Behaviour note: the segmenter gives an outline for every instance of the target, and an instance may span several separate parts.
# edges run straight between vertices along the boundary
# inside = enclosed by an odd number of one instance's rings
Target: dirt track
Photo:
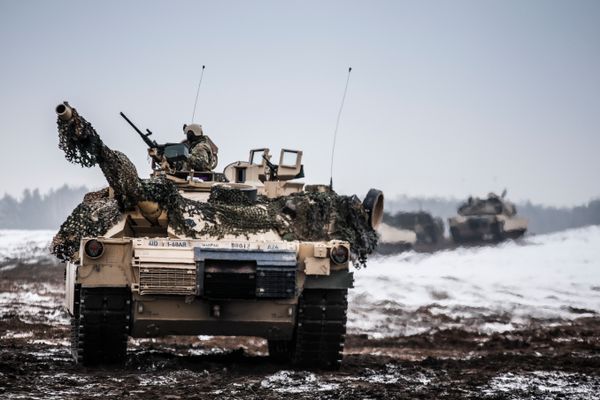
[[[61,314],[62,266],[21,265],[14,268],[0,271],[0,398],[73,398],[84,399],[92,397],[162,399],[195,398],[307,399],[322,398],[377,399],[400,398],[458,398],[523,399],[556,398],[583,399],[600,398],[600,318],[580,318],[575,321],[549,324],[541,320],[522,330],[487,335],[455,329],[404,337],[370,339],[366,336],[350,335],[347,339],[344,363],[339,372],[297,370],[270,362],[266,353],[266,342],[256,338],[228,338],[214,337],[168,338],[160,340],[130,340],[127,365],[121,368],[87,369],[73,364],[68,353],[68,320]]]

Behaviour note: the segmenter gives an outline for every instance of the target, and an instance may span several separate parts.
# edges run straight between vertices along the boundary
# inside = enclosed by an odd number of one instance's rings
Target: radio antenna
[[[194,121],[196,110],[199,94],[202,81],[205,67],[205,65],[202,65],[202,68],[199,83],[197,88],[197,92],[194,105],[193,113],[191,121],[191,123],[194,123]]]
[[[347,78],[340,107],[338,113],[334,133],[331,153],[330,176],[330,189],[333,190],[333,169],[335,149],[338,130],[342,112],[344,105],[348,87],[350,76],[353,67],[349,67],[348,72]]]

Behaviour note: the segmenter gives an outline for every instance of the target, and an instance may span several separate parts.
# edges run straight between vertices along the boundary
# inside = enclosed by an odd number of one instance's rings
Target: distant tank
[[[181,143],[158,144],[149,138],[152,132],[143,133],[124,116],[147,144],[153,172],[148,180],[139,178],[135,167],[125,155],[106,146],[91,125],[65,102],[56,107],[60,146],[68,160],[86,167],[99,166],[109,183],[109,188],[88,194],[62,225],[52,243],[53,253],[66,262],[66,308],[72,318],[72,353],[76,361],[88,365],[125,361],[128,337],[159,337],[169,335],[213,335],[258,336],[268,339],[269,354],[275,359],[309,367],[338,368],[341,362],[346,328],[347,292],[354,284],[350,263],[361,266],[377,244],[376,228],[383,216],[383,193],[372,188],[362,203],[356,196],[339,196],[327,185],[305,185],[297,180],[305,176],[301,150],[281,150],[278,164],[272,163],[269,148],[253,149],[248,160],[228,164],[222,173],[214,172],[218,149],[197,124],[183,127],[188,139]]]
[[[382,222],[377,229],[379,237],[377,253],[385,255],[399,253],[405,251],[412,250],[417,241],[417,236],[414,231],[405,229],[399,229]]]
[[[400,229],[413,231],[416,235],[416,242],[420,244],[436,244],[444,238],[444,223],[442,219],[438,217],[433,217],[430,213],[423,211],[418,211],[414,212],[399,212],[393,215],[386,214],[383,221],[392,226]]]
[[[505,199],[506,191],[504,191],[501,196],[491,193],[484,199],[470,197],[466,202],[459,206],[458,211],[458,215],[449,219],[449,224],[450,232],[454,242],[459,243],[474,241],[498,241],[517,238],[523,236],[527,229],[528,223],[526,219],[517,216],[517,210],[514,204]]]

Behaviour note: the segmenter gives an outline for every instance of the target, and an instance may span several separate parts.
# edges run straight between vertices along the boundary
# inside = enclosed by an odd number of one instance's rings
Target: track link
[[[127,341],[130,328],[131,295],[128,288],[79,288],[79,313],[72,318],[72,354],[77,362],[86,365],[121,363],[126,360]]]
[[[338,369],[341,364],[346,331],[347,311],[347,289],[305,289],[299,299],[295,332],[292,341],[269,341],[269,353],[275,361],[290,361],[294,364],[313,368]]]

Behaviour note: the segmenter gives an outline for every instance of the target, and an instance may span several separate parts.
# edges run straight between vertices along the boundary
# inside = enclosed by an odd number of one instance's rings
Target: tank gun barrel
[[[58,117],[57,122],[59,134],[59,148],[64,151],[67,160],[85,167],[99,166],[112,189],[121,209],[131,209],[140,199],[142,190],[135,166],[123,153],[112,149],[105,145],[93,126],[80,115],[75,108],[71,107],[66,101],[56,106],[55,111]]]
[[[56,106],[55,110],[57,115],[59,119],[66,122],[73,118],[72,108],[65,102]]]

